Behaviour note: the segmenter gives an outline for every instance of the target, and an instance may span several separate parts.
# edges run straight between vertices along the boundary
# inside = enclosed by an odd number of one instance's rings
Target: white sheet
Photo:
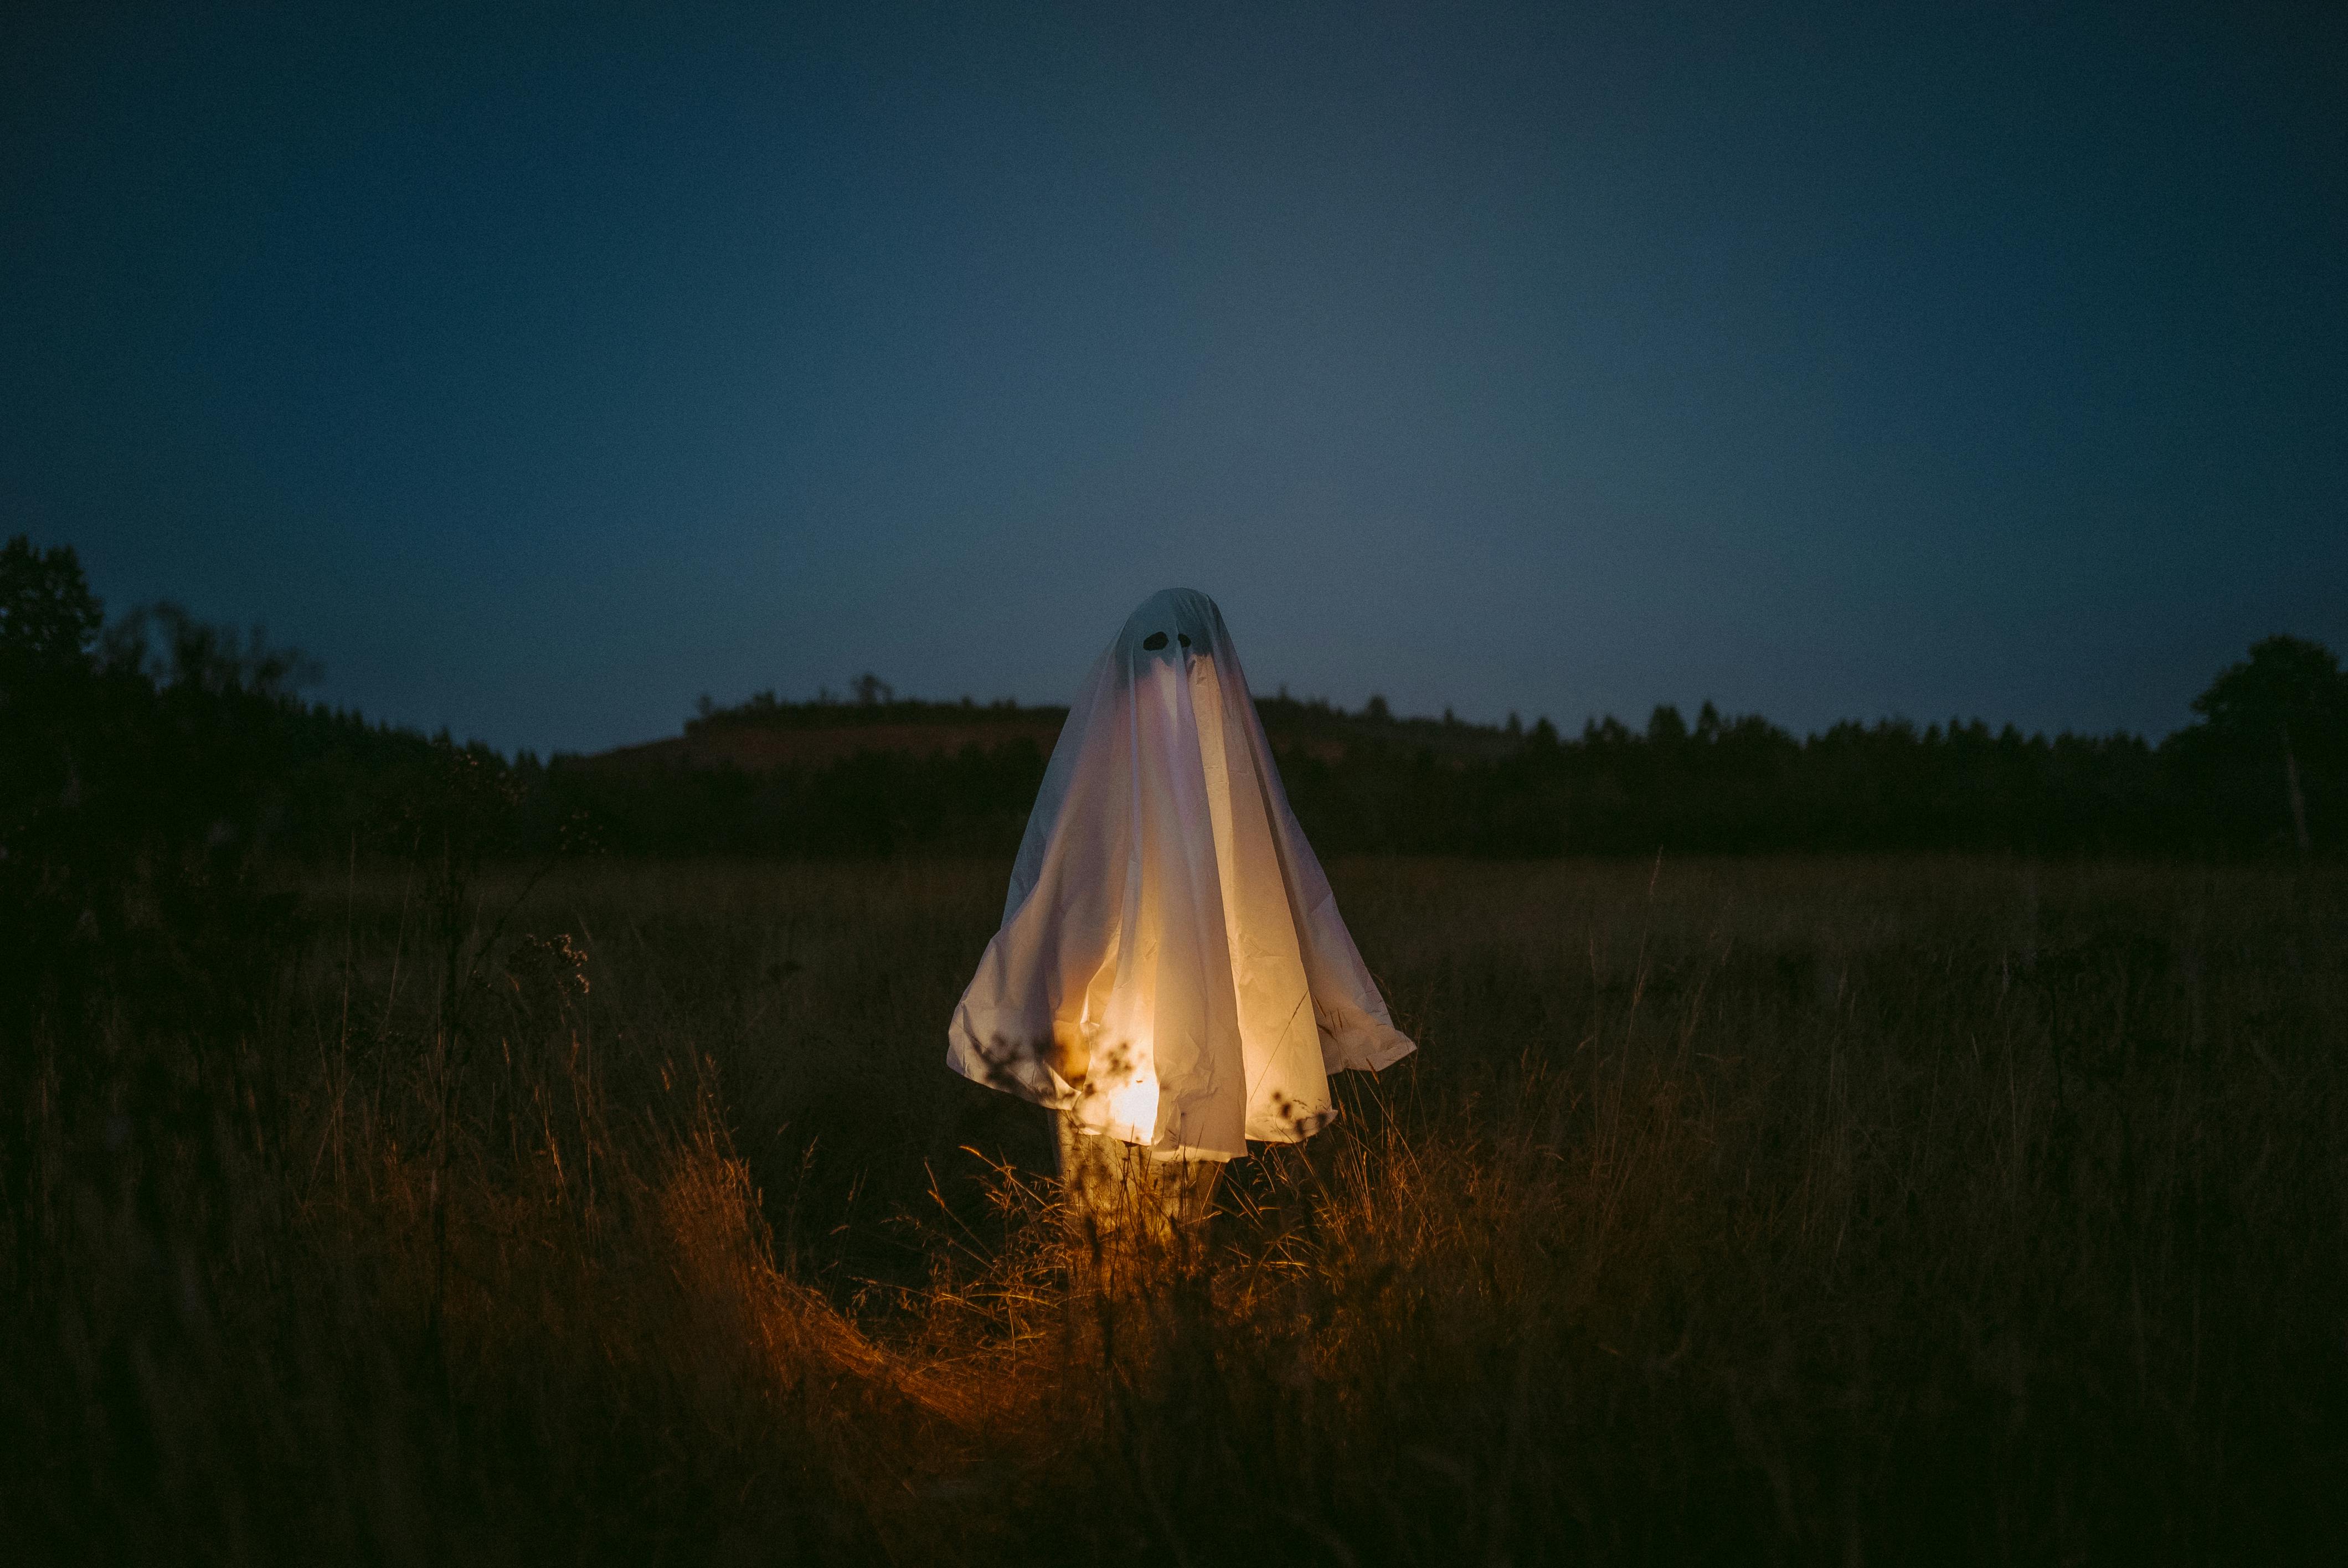
[[[1231,638],[1211,599],[1189,589],[1167,589],[1138,608],[1086,679],[1057,742],[1014,865],[1003,919],[951,1021],[948,1064],[966,1076],[1065,1112],[1081,1131],[1147,1145],[1161,1159],[1222,1160],[1244,1155],[1247,1140],[1297,1141],[1331,1117],[1330,1071],[1381,1069],[1409,1052],[1339,915],[1324,874],[1290,810]]]

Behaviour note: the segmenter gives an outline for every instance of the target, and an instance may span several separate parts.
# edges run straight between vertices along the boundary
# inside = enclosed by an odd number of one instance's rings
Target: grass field
[[[1050,1134],[1042,1113],[946,1072],[943,1025],[1000,912],[1002,865],[572,865],[453,886],[388,870],[303,884],[299,953],[261,1016],[230,1038],[123,1015],[103,1076],[106,1115],[17,1106],[38,1159],[0,1368],[8,1428],[0,1507],[20,1561],[664,1562],[2254,1561],[2327,1557],[2348,1524],[2348,886],[2334,872],[2034,866],[2023,862],[1663,861],[1655,864],[1359,862],[1332,867],[1342,907],[1419,1057],[1344,1091],[1345,1120],[1308,1144],[1234,1165],[1205,1245],[1130,1300],[1070,1291],[1070,1243],[1049,1210]]]

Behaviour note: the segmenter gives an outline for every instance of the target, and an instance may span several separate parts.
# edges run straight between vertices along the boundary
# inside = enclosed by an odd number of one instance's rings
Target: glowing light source
[[[1107,1134],[1128,1142],[1148,1143],[1153,1138],[1159,1090],[1153,1073],[1148,1073],[1113,1088],[1104,1097],[1108,1124],[1104,1130]]]

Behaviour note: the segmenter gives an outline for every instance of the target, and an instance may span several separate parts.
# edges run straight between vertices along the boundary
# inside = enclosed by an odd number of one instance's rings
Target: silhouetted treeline
[[[297,701],[298,659],[160,608],[126,618],[106,632],[70,550],[38,551],[18,538],[0,559],[7,739],[0,782],[0,876],[21,878],[70,841],[75,862],[222,888],[221,867],[270,858],[320,862],[390,853],[536,856],[588,848],[620,854],[815,857],[1011,851],[1037,789],[1060,710],[902,700],[874,676],[860,679],[850,701],[703,705],[680,746],[771,732],[773,765],[707,764],[713,752],[647,747],[601,758],[510,758]],[[2269,638],[2196,700],[2197,722],[2157,746],[2133,735],[2043,737],[1972,723],[1844,724],[1799,739],[1759,718],[1658,708],[1640,731],[1610,718],[1562,737],[1548,721],[1499,727],[1393,716],[1378,698],[1358,713],[1282,694],[1257,700],[1300,820],[1324,854],[1398,852],[1514,856],[1790,851],[1975,852],[2082,856],[2337,855],[2348,837],[2348,680],[2329,651],[2298,639]],[[876,752],[813,743],[847,731],[887,726],[892,746],[917,731],[937,744]]]
[[[1611,718],[1587,726],[1579,739],[1560,740],[1540,725],[1506,756],[1447,764],[1429,748],[1348,754],[1332,763],[1304,753],[1282,764],[1296,812],[1328,851],[1385,849],[1501,856],[1752,851],[1972,851],[2143,856],[2219,847],[2219,836],[2198,831],[2177,768],[2137,736],[2026,738],[1977,723],[1919,729],[1906,723],[1844,723],[1802,741],[1755,717],[1723,722],[1707,704],[1693,731],[1666,706],[1638,733]],[[2247,826],[2228,840],[2245,845],[2256,836]]]
[[[1980,723],[1843,724],[1801,739],[1756,716],[1724,718],[1707,702],[1691,727],[1674,707],[1658,707],[1640,732],[1609,717],[1566,739],[1545,719],[1528,728],[1393,717],[1375,697],[1359,714],[1282,694],[1256,700],[1298,816],[1323,853],[1451,853],[1497,856],[1782,851],[1965,852],[2145,856],[2338,853],[2348,830],[2348,681],[2329,651],[2299,639],[2271,638],[2219,677],[2194,704],[2200,720],[2156,746],[2135,735],[2043,737]],[[746,771],[725,767],[556,765],[546,789],[614,847],[656,853],[864,854],[932,847],[1006,853],[1015,844],[1046,760],[1044,750],[1022,739],[942,756],[864,755],[825,765]],[[1034,715],[1038,710],[905,702],[871,682],[853,702],[779,703],[767,694],[736,709],[704,710],[687,733],[765,725],[799,730]]]

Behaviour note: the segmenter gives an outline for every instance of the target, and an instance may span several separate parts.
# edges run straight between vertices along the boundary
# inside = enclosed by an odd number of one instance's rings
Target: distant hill
[[[892,701],[870,703],[757,702],[688,720],[680,736],[618,748],[578,759],[575,764],[604,772],[732,767],[749,773],[824,766],[858,755],[952,756],[972,747],[985,753],[1024,742],[1048,754],[1066,719],[1066,708]]]
[[[1062,705],[1021,705],[1011,701],[941,702],[870,694],[862,700],[787,702],[764,692],[742,705],[708,711],[686,722],[680,735],[567,760],[568,764],[606,773],[730,767],[752,773],[826,766],[859,755],[953,756],[970,749],[989,753],[1025,743],[1048,757],[1068,712]],[[1527,732],[1444,718],[1393,718],[1378,697],[1359,712],[1350,712],[1322,700],[1300,700],[1282,693],[1253,699],[1270,741],[1282,758],[1295,753],[1332,765],[1370,754],[1426,752],[1441,762],[1491,761],[1510,755],[1529,740]]]
[[[2195,702],[2204,719],[2156,746],[2138,735],[2026,734],[1974,719],[1919,725],[1902,719],[1842,723],[1800,737],[1756,715],[1659,706],[1639,730],[1608,715],[1565,737],[1548,721],[1476,725],[1452,716],[1397,718],[1375,697],[1357,712],[1280,692],[1254,697],[1294,813],[1323,852],[1483,855],[1947,851],[2112,856],[2337,852],[2348,817],[2348,681],[2328,650],[2295,639],[2262,641]],[[591,825],[595,842],[633,853],[817,856],[929,850],[999,854],[1016,842],[1067,712],[1058,706],[905,701],[869,675],[850,698],[785,703],[767,692],[735,708],[704,707],[675,738],[550,764],[538,804],[544,816]]]

